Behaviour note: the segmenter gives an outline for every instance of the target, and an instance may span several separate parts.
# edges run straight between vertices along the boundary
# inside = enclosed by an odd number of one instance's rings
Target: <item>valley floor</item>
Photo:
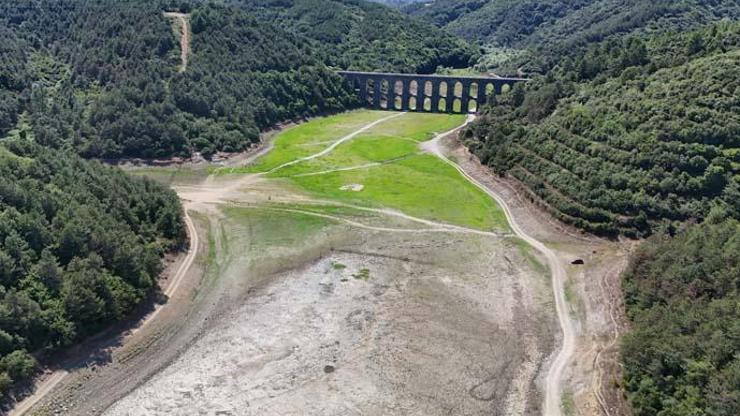
[[[255,161],[201,172],[158,169],[139,172],[173,184],[196,223],[201,242],[196,265],[155,320],[95,364],[75,371],[34,409],[35,413],[135,415],[196,414],[251,415],[440,414],[542,414],[545,378],[562,341],[546,258],[513,234],[500,205],[429,150],[432,137],[463,124],[461,116],[357,111],[308,122],[277,135],[272,150]],[[625,258],[623,245],[584,237],[556,225],[513,192],[509,184],[492,177],[448,135],[438,147],[480,182],[503,198],[522,227],[555,251],[566,275],[565,293],[575,334],[576,360],[565,368],[562,407],[565,414],[620,414],[619,394],[614,387],[615,334],[621,329],[617,279]],[[584,259],[585,265],[570,265],[574,258]]]

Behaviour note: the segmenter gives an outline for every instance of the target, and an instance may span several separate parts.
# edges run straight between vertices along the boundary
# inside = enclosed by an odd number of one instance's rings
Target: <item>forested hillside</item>
[[[342,110],[359,104],[352,93],[327,65],[357,69],[410,70],[433,70],[438,65],[466,65],[473,54],[469,46],[427,24],[415,22],[391,9],[358,1],[337,1],[333,8],[305,1],[275,3],[265,0],[221,4],[196,2],[173,5],[170,1],[112,0],[21,1],[0,3],[0,32],[4,40],[0,48],[3,65],[0,69],[0,136],[16,126],[46,146],[73,149],[84,156],[108,158],[186,156],[192,152],[239,151],[257,140],[259,130],[286,119]],[[179,39],[171,22],[161,12],[175,8],[191,12],[192,32],[192,54],[188,70],[179,74]],[[383,22],[391,22],[387,32]]]
[[[626,387],[635,415],[697,415],[734,416],[740,414],[740,257],[740,222],[730,218],[726,209],[717,208],[702,225],[692,226],[673,237],[663,234],[656,235],[641,246],[625,276],[625,297],[628,316],[632,322],[632,331],[624,337],[622,353],[625,367]]]
[[[740,24],[721,23],[705,29],[680,35],[634,36],[592,44],[583,58],[564,58],[553,71],[498,101],[468,132],[468,144],[481,160],[498,172],[514,176],[545,202],[556,216],[587,230],[602,234],[646,235],[665,221],[701,220],[708,212],[714,200],[721,200],[734,207],[735,214],[740,216],[740,76]]]
[[[454,36],[438,30],[431,25],[412,19],[397,11],[361,0],[230,0],[265,20],[275,22],[283,29],[291,33],[303,35],[312,41],[312,47],[328,65],[349,70],[362,70],[431,73],[439,66],[465,67],[475,62],[476,50]]]
[[[128,315],[151,291],[161,270],[161,256],[184,243],[185,234],[179,201],[173,192],[148,180],[130,178],[118,169],[82,160],[74,154],[47,149],[26,140],[11,140],[0,145],[0,395],[5,395],[12,384],[33,374],[37,362],[28,353],[48,350],[69,345]]]
[[[577,57],[588,45],[613,37],[654,33],[669,31],[683,31],[701,27],[721,19],[740,20],[740,5],[735,1],[705,0],[573,0],[445,0],[415,3],[406,7],[406,12],[434,23],[450,32],[470,40],[478,41],[489,48],[502,49],[508,54],[516,57],[498,70],[512,72],[521,66],[529,73],[544,73],[559,63],[563,56]],[[501,65],[500,60],[496,60],[495,66]]]
[[[394,7],[400,7],[417,2],[421,2],[425,0],[370,0],[372,1]]]

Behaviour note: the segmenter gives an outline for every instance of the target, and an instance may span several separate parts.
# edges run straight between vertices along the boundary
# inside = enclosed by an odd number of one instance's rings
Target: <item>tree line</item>
[[[174,192],[149,180],[131,178],[119,169],[84,160],[69,151],[52,150],[26,140],[5,140],[0,147],[0,395],[6,395],[14,383],[22,381],[34,372],[37,363],[32,353],[42,353],[67,346],[92,334],[113,322],[125,318],[153,290],[162,267],[161,259],[164,254],[183,245],[186,237],[179,200]]]
[[[697,415],[732,416],[740,413],[740,224],[724,207],[716,207],[703,223],[681,229],[673,236],[660,232],[642,244],[624,275],[624,289],[627,314],[631,322],[631,329],[621,342],[625,374],[625,388],[636,415]]]

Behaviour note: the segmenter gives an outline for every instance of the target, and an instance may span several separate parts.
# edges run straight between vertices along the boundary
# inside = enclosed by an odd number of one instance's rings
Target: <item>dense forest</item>
[[[730,217],[726,207],[716,207],[702,224],[689,227],[672,237],[663,233],[657,234],[641,245],[625,275],[625,297],[627,313],[632,323],[632,331],[624,337],[622,351],[625,368],[626,387],[635,415],[695,415],[734,416],[740,414],[740,222]]]
[[[465,42],[456,37],[394,10],[361,0],[230,0],[263,20],[274,22],[287,32],[304,36],[311,41],[311,46],[327,65],[350,70],[389,71],[416,73],[432,73],[439,66],[462,68],[474,63],[478,52]]]
[[[4,39],[0,52],[3,63],[0,73],[0,137],[15,127],[45,146],[72,149],[84,156],[105,158],[186,156],[199,151],[207,156],[217,151],[240,151],[257,140],[259,130],[284,120],[346,109],[359,104],[348,86],[329,67],[398,71],[432,71],[439,65],[466,66],[476,52],[462,41],[389,8],[353,0],[334,1],[336,7],[327,10],[325,2],[260,0],[216,3],[131,0],[122,1],[24,0],[0,3],[0,34]],[[192,36],[190,64],[186,72],[179,72],[179,36],[162,11],[181,9],[190,13]]]
[[[645,235],[665,221],[701,220],[708,212],[714,200],[723,200],[733,205],[740,216],[740,93],[740,24],[720,23],[691,33],[648,36],[630,36],[591,44],[583,57],[565,58],[552,71],[497,101],[467,133],[467,143],[482,161],[501,174],[506,173],[520,180],[562,220],[599,234]]]
[[[589,45],[606,40],[632,35],[642,35],[693,30],[721,20],[737,21],[740,17],[740,5],[735,1],[706,0],[584,0],[447,0],[415,3],[402,7],[406,12],[435,24],[470,41],[479,43],[486,51],[485,57],[476,66],[479,71],[494,70],[498,75],[546,74],[566,57],[575,58],[584,53]]]
[[[408,13],[420,17],[464,38],[496,46],[523,49],[530,48],[549,55],[563,53],[574,46],[593,43],[614,35],[655,32],[666,29],[673,30],[683,30],[711,23],[723,18],[737,20],[740,16],[737,3],[733,1],[708,0],[473,0],[415,1],[403,9]]]
[[[179,201],[173,192],[149,180],[131,178],[118,169],[83,160],[71,153],[52,150],[25,140],[6,140],[0,147],[0,395],[4,395],[15,381],[22,380],[34,372],[37,363],[30,353],[41,352],[69,345],[128,315],[153,289],[161,268],[161,258],[165,253],[182,245],[186,237]]]

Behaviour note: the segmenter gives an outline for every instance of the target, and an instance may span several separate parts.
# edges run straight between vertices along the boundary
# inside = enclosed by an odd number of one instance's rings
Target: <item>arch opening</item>
[[[455,98],[453,102],[453,106],[452,111],[456,113],[460,113],[462,108],[462,103],[461,99],[457,98]]]
[[[439,96],[442,97],[447,98],[448,94],[448,85],[446,81],[441,81],[439,85]]]
[[[400,80],[396,80],[398,81],[395,81],[393,91],[395,95],[402,95],[404,92],[404,82]]]
[[[392,98],[390,84],[388,80],[384,79],[381,81],[380,98],[380,107],[384,109],[391,109],[392,102]]]
[[[463,84],[459,81],[455,83],[454,88],[453,94],[455,98],[456,97],[461,98],[463,93]]]
[[[423,111],[430,112],[432,108],[432,105],[431,98],[427,97],[424,98],[423,107]]]
[[[466,109],[468,113],[473,113],[477,112],[477,109],[478,105],[476,100],[475,99],[471,99],[468,104],[468,108]]]
[[[479,90],[479,86],[477,82],[474,82],[470,84],[469,89],[469,96],[472,98],[478,98]]]
[[[433,85],[431,81],[426,81],[424,84],[424,95],[427,96],[431,96],[433,91]]]
[[[417,110],[417,103],[416,96],[414,95],[410,97],[409,102],[409,109],[415,111]]]
[[[460,98],[455,98],[455,99],[452,103],[452,112],[455,113],[460,113],[462,108],[462,100],[458,99]]]
[[[403,102],[402,97],[397,95],[393,101],[393,109],[397,110],[401,110],[402,108]]]
[[[413,96],[416,96],[418,93],[418,84],[416,80],[412,80],[409,85],[409,94]]]
[[[371,79],[367,79],[365,83],[364,88],[365,88],[364,93],[365,98],[366,96],[366,101],[368,105],[373,105],[375,92],[375,81]]]
[[[487,84],[485,88],[485,101],[488,103],[492,102],[492,97],[494,97],[495,93],[495,88],[493,84],[494,83],[487,83]]]
[[[439,99],[437,111],[442,112],[446,112],[447,110],[447,102],[446,98],[443,97]]]
[[[508,84],[504,84],[501,89],[502,94],[504,94],[510,92],[512,87],[511,86],[511,85],[507,83]]]

